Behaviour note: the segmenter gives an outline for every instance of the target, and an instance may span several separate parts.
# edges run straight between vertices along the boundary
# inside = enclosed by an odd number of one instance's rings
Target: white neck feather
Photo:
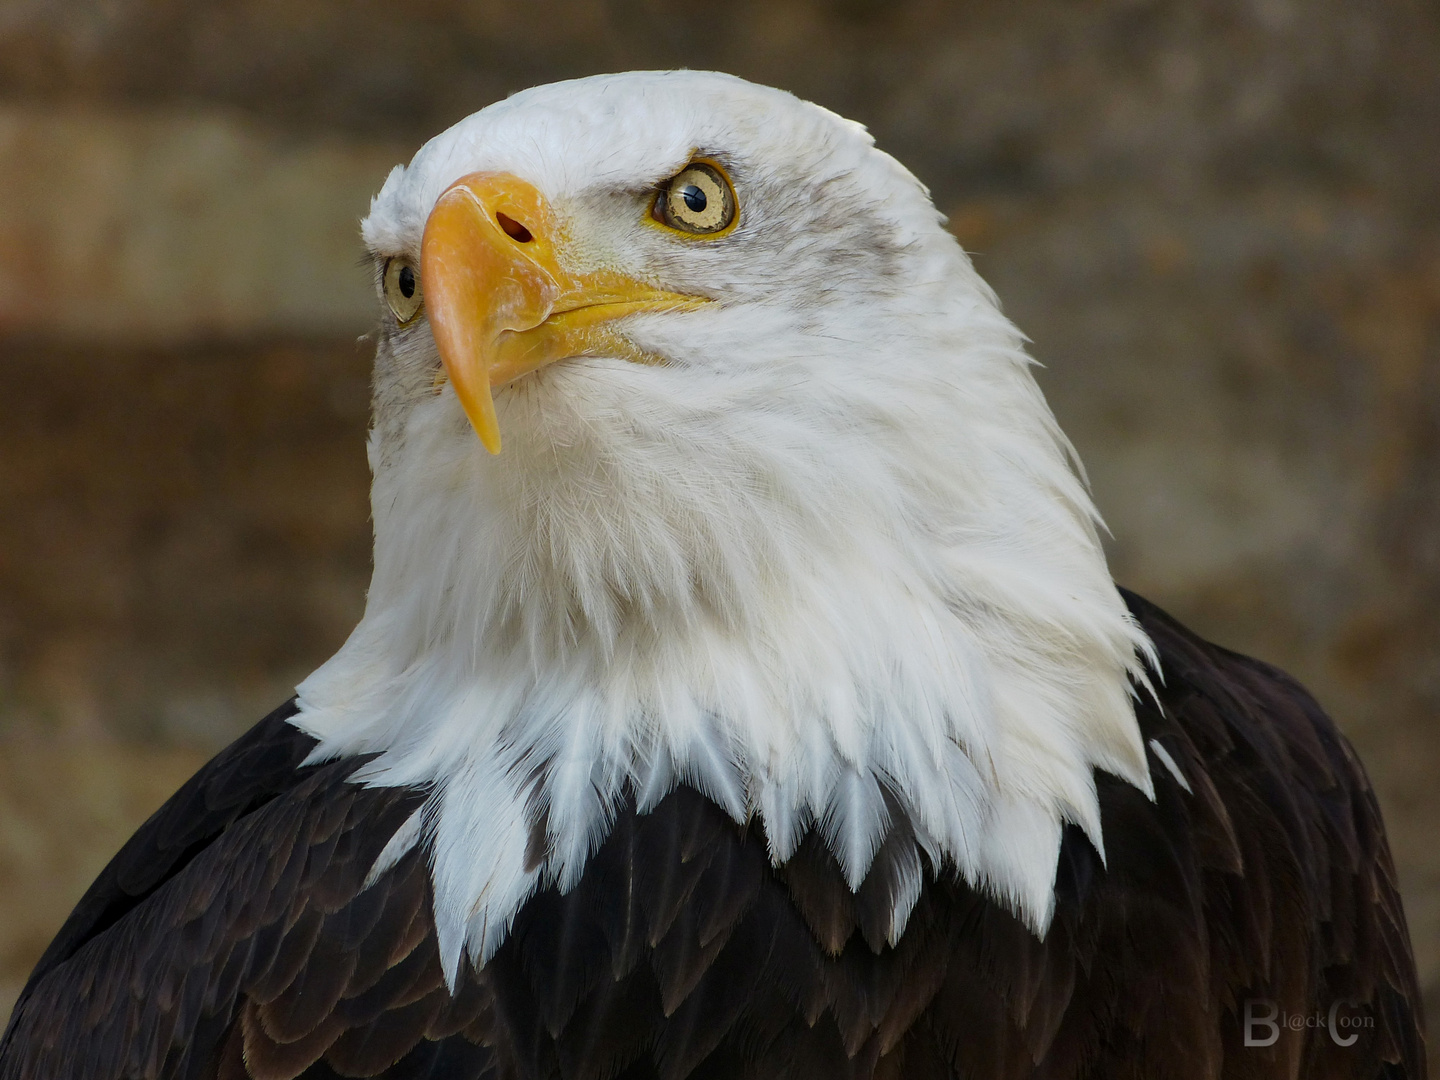
[[[373,785],[433,785],[423,824],[433,850],[437,923],[449,978],[466,948],[482,964],[501,943],[518,908],[540,886],[572,886],[629,791],[644,810],[681,782],[698,788],[739,821],[758,815],[778,864],[817,826],[854,887],[862,881],[888,825],[883,787],[908,816],[932,866],[986,889],[1043,935],[1052,916],[1054,871],[1064,822],[1076,822],[1104,853],[1092,770],[1105,769],[1149,792],[1149,775],[1128,692],[1150,647],[1126,611],[1106,571],[1091,504],[1032,376],[1019,338],[953,243],[936,240],[931,290],[914,289],[912,318],[891,321],[884,341],[847,308],[819,313],[834,355],[817,358],[813,326],[753,305],[635,321],[643,346],[686,361],[663,369],[592,358],[555,365],[500,394],[504,455],[486,456],[448,390],[416,404],[402,423],[372,439],[375,572],[364,618],[342,650],[301,685],[297,725],[322,740],[315,757],[378,752],[360,776]],[[893,936],[902,931],[914,894],[895,911]]]

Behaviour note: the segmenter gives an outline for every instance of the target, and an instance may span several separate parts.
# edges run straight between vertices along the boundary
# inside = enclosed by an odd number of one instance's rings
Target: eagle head
[[[602,76],[532,89],[484,109],[436,137],[387,179],[362,227],[377,269],[380,316],[371,443],[376,566],[364,618],[340,653],[301,686],[299,723],[322,739],[317,755],[370,752],[369,783],[429,783],[438,917],[451,971],[463,945],[488,956],[523,897],[547,882],[572,883],[623,798],[647,807],[679,783],[693,785],[741,821],[759,817],[777,863],[817,827],[856,888],[898,815],[904,815],[930,873],[959,873],[1044,930],[1062,826],[1075,821],[1103,851],[1092,771],[1100,767],[1150,789],[1129,694],[1148,646],[1116,593],[1097,538],[1098,520],[1068,446],[1034,381],[1023,342],[916,180],[855,124],[788,94],[720,74],[680,71]]]

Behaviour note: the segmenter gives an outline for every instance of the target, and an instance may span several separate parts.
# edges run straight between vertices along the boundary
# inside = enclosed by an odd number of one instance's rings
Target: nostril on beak
[[[496,220],[502,230],[510,237],[518,243],[529,243],[533,238],[531,232],[522,224],[502,212],[496,212]]]

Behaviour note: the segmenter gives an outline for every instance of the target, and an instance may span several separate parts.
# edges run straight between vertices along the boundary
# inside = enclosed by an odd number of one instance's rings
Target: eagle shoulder
[[[239,1038],[257,1076],[296,1075],[286,1067],[335,1024],[333,1004],[316,1008],[327,994],[355,988],[357,977],[379,985],[428,938],[428,873],[417,852],[367,888],[367,875],[387,841],[420,805],[422,794],[404,789],[368,789],[348,782],[363,758],[302,766],[315,741],[287,723],[293,702],[274,712],[200,770],[125,845],[86,893],[34,970],[13,1012],[0,1052],[0,1076],[7,1080],[84,1076],[92,1079],[214,1076]]]

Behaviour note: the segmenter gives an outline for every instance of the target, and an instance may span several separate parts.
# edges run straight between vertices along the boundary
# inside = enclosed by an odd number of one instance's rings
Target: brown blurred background
[[[1318,694],[1362,751],[1386,811],[1432,1015],[1440,1008],[1440,475],[1440,9],[1422,0],[1023,0],[992,2],[781,0],[678,4],[664,0],[370,0],[3,0],[0,4],[0,1017],[68,907],[129,831],[207,756],[268,710],[341,641],[361,611],[369,554],[364,450],[371,303],[355,225],[388,168],[441,128],[509,91],[556,78],[634,67],[717,67],[792,90],[860,120],[923,178],[1046,365],[1040,379],[1083,456],[1112,529],[1114,572],[1212,638],[1290,668]]]

